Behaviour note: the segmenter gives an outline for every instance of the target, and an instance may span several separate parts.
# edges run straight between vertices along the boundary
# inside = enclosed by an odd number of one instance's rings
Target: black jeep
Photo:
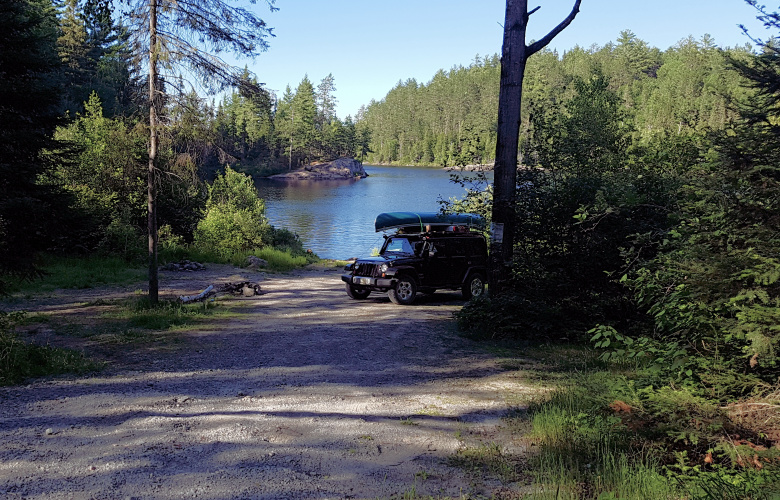
[[[342,279],[345,283],[347,295],[353,299],[359,300],[367,298],[372,291],[386,291],[391,301],[397,304],[407,305],[413,303],[417,293],[432,293],[438,289],[461,290],[465,300],[484,293],[487,259],[487,248],[485,239],[480,232],[472,231],[472,227],[485,224],[481,218],[472,214],[458,215],[448,215],[397,212],[378,216],[376,226],[378,232],[389,228],[398,229],[394,234],[387,235],[378,256],[361,258],[346,266]]]

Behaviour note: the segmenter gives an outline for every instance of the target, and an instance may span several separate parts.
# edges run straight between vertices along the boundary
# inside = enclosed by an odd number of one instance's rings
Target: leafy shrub
[[[538,301],[524,297],[518,294],[510,294],[496,297],[483,296],[472,299],[459,311],[455,313],[459,328],[473,338],[505,338],[542,340],[558,335],[563,336],[572,326],[565,321],[555,320],[562,317],[553,305],[548,305]]]
[[[303,248],[303,244],[297,234],[285,228],[276,228],[270,225],[268,234],[272,247],[279,249],[285,249],[293,253],[300,253],[304,252]]]
[[[239,251],[263,246],[268,235],[268,227],[258,221],[257,214],[247,210],[232,210],[221,207],[214,207],[209,209],[207,215],[198,225],[195,232],[195,245],[210,246],[231,251]]]
[[[146,239],[135,226],[125,223],[115,218],[105,229],[103,237],[100,241],[98,247],[98,251],[104,255],[117,256],[122,258],[128,262],[143,262],[147,255]]]
[[[84,104],[84,112],[79,114],[70,124],[57,130],[55,137],[73,150],[73,160],[61,163],[55,173],[55,180],[73,195],[76,206],[90,216],[94,224],[104,228],[113,221],[123,224],[135,224],[144,218],[146,207],[146,166],[143,160],[146,153],[145,139],[142,130],[119,118],[108,118],[103,115],[103,106],[97,94],[93,92]]]
[[[185,245],[185,238],[175,233],[173,229],[170,225],[166,224],[158,228],[158,242],[160,249],[171,249]]]
[[[634,246],[645,259],[657,252],[657,240],[669,227],[669,211],[675,202],[676,180],[663,174],[642,156],[644,152],[631,144],[631,123],[606,78],[596,70],[588,79],[573,78],[572,95],[558,103],[532,103],[530,130],[524,135],[523,156],[527,168],[518,170],[515,212],[515,244],[507,296],[471,305],[460,314],[479,314],[491,336],[586,339],[586,331],[597,323],[636,324],[639,318],[630,289],[614,279],[637,262],[627,260],[624,251]],[[476,208],[490,197],[490,191],[478,191],[453,206]],[[485,308],[484,314],[476,312],[481,307]]]
[[[206,216],[198,223],[194,236],[196,245],[223,249],[227,251],[239,251],[255,248],[261,248],[271,242],[270,237],[271,231],[264,214],[265,210],[263,200],[259,198],[251,178],[226,167],[225,174],[218,176],[209,188],[209,196],[206,206]]]

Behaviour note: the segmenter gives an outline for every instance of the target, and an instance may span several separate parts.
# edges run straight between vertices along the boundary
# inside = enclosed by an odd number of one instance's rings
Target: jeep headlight
[[[385,273],[388,269],[389,267],[387,263],[385,263],[380,265],[379,269],[381,273]]]

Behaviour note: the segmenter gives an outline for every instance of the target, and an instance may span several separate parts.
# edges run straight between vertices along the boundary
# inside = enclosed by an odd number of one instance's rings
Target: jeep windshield
[[[403,254],[410,255],[415,255],[415,248],[419,247],[421,242],[417,241],[410,241],[410,239],[402,237],[391,237],[387,242],[381,254],[390,256]]]

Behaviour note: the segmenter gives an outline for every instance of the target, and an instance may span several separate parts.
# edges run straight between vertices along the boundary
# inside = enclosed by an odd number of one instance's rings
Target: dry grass
[[[769,394],[725,406],[724,409],[731,420],[741,427],[763,438],[780,450],[780,388]]]

